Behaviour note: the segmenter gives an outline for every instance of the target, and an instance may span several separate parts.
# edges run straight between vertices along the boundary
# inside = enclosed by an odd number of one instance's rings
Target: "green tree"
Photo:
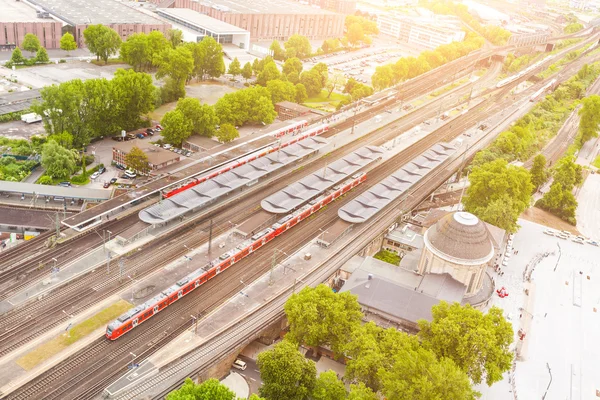
[[[284,60],[285,58],[285,51],[277,40],[273,40],[272,44],[270,46],[270,50],[273,51],[273,58],[277,60]]]
[[[530,171],[531,177],[531,181],[536,191],[545,183],[546,183],[549,177],[549,174],[546,168],[546,163],[547,163],[546,159],[544,155],[540,153],[534,158],[532,167]]]
[[[566,190],[560,182],[554,182],[551,186],[549,191],[541,199],[536,202],[536,207],[546,210],[553,214],[570,223],[576,226],[576,211],[578,204],[571,190]]]
[[[580,120],[579,127],[580,135],[579,139],[580,145],[582,145],[589,140],[598,136],[598,127],[600,123],[600,96],[596,95],[592,95],[582,99],[583,106],[579,111]]]
[[[25,50],[28,51],[32,53],[36,52],[40,49],[41,45],[39,40],[37,36],[31,33],[27,33],[24,37],[21,47]]]
[[[36,57],[35,59],[36,63],[46,63],[50,62],[50,60],[47,52],[45,48],[44,47],[40,47],[37,52]]]
[[[254,73],[255,74],[257,75],[262,69],[262,68],[261,64],[257,58],[255,58],[252,63],[252,69]]]
[[[241,74],[243,78],[247,81],[252,77],[253,73],[252,68],[252,64],[251,66],[250,62],[247,62],[242,69]]]
[[[49,141],[53,141],[55,142],[61,146],[67,149],[71,149],[73,146],[73,137],[70,133],[66,132],[60,132],[62,133],[57,133],[49,135],[47,139],[48,143]]]
[[[111,91],[114,101],[113,105],[116,109],[114,121],[115,125],[122,129],[129,131],[135,129],[140,126],[142,122],[140,117],[154,109],[155,101],[156,89],[152,82],[152,78],[148,73],[136,72],[130,69],[127,70],[119,68],[116,71],[112,80],[110,81]]]
[[[328,95],[327,98],[330,98],[331,94],[335,90],[339,87],[345,84],[346,80],[346,79],[343,74],[339,73],[335,73],[331,75],[330,74],[328,80],[326,84],[326,87],[328,91]]]
[[[377,90],[382,90],[388,87],[392,86],[395,80],[394,75],[393,68],[389,65],[380,66],[376,67],[375,71],[371,79],[373,87]]]
[[[321,77],[318,71],[311,69],[312,70],[302,72],[300,76],[300,83],[305,87],[306,91],[309,96],[315,96],[319,94],[323,88],[322,81]]]
[[[270,61],[264,65],[263,70],[259,74],[256,81],[257,84],[264,86],[270,81],[274,80],[278,80],[281,76],[279,69],[274,61]]]
[[[364,31],[365,34],[371,35],[378,34],[379,30],[376,23],[366,18],[361,16],[347,15],[345,21],[345,26],[348,31],[352,25],[356,23],[360,25]]]
[[[513,354],[510,349],[513,339],[513,333],[512,324],[505,320],[502,310],[494,306],[485,314],[469,305],[461,306],[458,302],[450,305],[442,300],[438,305],[432,307],[432,321],[418,320],[419,330],[418,334],[423,347],[432,351],[440,359],[449,358],[477,384],[481,383],[484,379],[489,386],[502,379],[502,374],[510,369],[513,359]]]
[[[234,76],[234,77],[241,74],[242,72],[241,65],[237,57],[235,57],[233,61],[230,64],[228,69],[228,73]]]
[[[306,87],[301,83],[299,83],[295,85],[296,93],[296,100],[295,98],[296,103],[301,104],[305,102],[308,97]]]
[[[293,83],[289,82],[285,82],[280,80],[270,80],[266,86],[271,95],[271,100],[273,104],[278,103],[282,101],[287,101],[296,102],[296,88]]]
[[[67,52],[67,56],[69,56],[69,52],[75,50],[77,47],[77,45],[72,34],[69,32],[65,32],[65,34],[61,37],[60,44],[60,49],[61,49]]]
[[[424,348],[420,347],[415,349],[402,348],[394,355],[392,366],[386,370],[382,369],[379,373],[382,384],[382,392],[387,400],[403,400],[422,399],[433,400],[442,399],[465,400],[476,400],[480,395],[472,389],[468,376],[451,360],[447,358],[437,359],[434,353]]]
[[[364,40],[365,36],[364,31],[361,25],[357,23],[352,23],[348,28],[348,34],[347,32],[348,41],[352,46],[356,46],[362,42]]]
[[[240,126],[247,122],[262,123],[269,124],[276,118],[277,114],[274,110],[274,108],[269,91],[265,88],[260,86],[244,89],[231,93],[226,94],[218,100],[214,107],[217,116],[221,123],[229,123],[236,126]]]
[[[100,24],[96,25],[91,25],[86,28],[83,33],[86,45],[92,54],[96,54],[98,60],[101,59],[107,64],[109,58],[119,50],[122,41],[118,33],[112,29],[103,25]]]
[[[166,400],[235,400],[236,398],[235,393],[226,386],[222,384],[216,379],[212,378],[199,384],[195,384],[190,378],[186,378],[185,382],[181,388],[170,393],[166,396]]]
[[[259,389],[260,395],[268,399],[306,400],[314,387],[316,379],[316,368],[314,362],[305,358],[298,350],[296,344],[288,340],[284,340],[278,344],[272,349],[259,354],[257,364],[259,368],[263,384]]]
[[[205,104],[201,104],[199,100],[195,98],[183,98],[178,101],[176,109],[182,111],[186,119],[190,121],[192,125],[192,133],[210,137],[215,136],[216,126],[219,122],[214,109],[212,106]]]
[[[290,327],[288,335],[292,340],[315,347],[325,345],[329,345],[336,355],[340,355],[350,333],[359,325],[363,315],[356,297],[348,292],[340,293],[335,293],[327,286],[322,284],[314,288],[307,287],[298,293],[291,296],[286,303],[284,308]]]
[[[120,51],[120,59],[133,66],[134,70],[139,71],[144,69],[144,67],[148,67],[152,61],[153,56],[150,52],[149,48],[148,37],[145,33],[136,33],[131,35],[121,44]]]
[[[174,110],[166,113],[161,120],[161,125],[164,129],[161,133],[163,137],[167,142],[180,147],[180,144],[191,135],[193,127],[191,121],[186,118],[180,110]]]
[[[516,222],[519,216],[530,204],[533,186],[529,172],[525,168],[509,165],[505,159],[498,159],[474,168],[469,176],[470,185],[463,201],[466,210],[476,215],[486,222],[486,209],[494,202],[495,207],[499,206],[497,200],[503,198],[512,200],[506,206],[511,215],[510,223],[506,223],[498,226],[511,232],[516,231]],[[487,222],[492,223],[499,221]]]
[[[293,57],[297,57],[301,59],[308,57],[312,52],[312,48],[309,41],[305,36],[295,34],[290,36],[288,40],[283,44],[286,50],[286,57],[289,58]]]
[[[249,400],[268,400],[264,398],[259,396],[258,395],[253,393],[253,395],[252,393],[248,399]]]
[[[585,27],[580,23],[569,23],[564,29],[564,33],[567,34],[575,33],[579,31]]]
[[[172,48],[175,48],[180,45],[183,41],[183,33],[181,30],[177,29],[170,29],[167,31],[167,35],[166,37],[169,42],[170,43]]]
[[[17,47],[13,50],[10,61],[13,64],[22,64],[25,60],[25,58],[22,53],[19,47]]]
[[[127,167],[142,174],[147,174],[149,170],[149,162],[146,153],[136,146],[133,146],[129,153],[125,157],[125,162]]]
[[[289,58],[284,62],[282,70],[285,75],[289,75],[290,73],[295,72],[299,74],[301,73],[303,69],[303,65],[301,60],[300,59],[296,57],[291,57],[293,58]]]
[[[581,165],[575,163],[574,157],[568,155],[560,159],[554,166],[553,171],[554,182],[560,183],[568,191],[572,190],[574,186],[578,186],[583,182]]]
[[[212,78],[216,78],[224,74],[226,70],[223,58],[223,53],[222,46],[215,39],[210,36],[205,36],[201,42],[197,43],[187,43],[186,46],[191,51],[193,58],[193,75],[197,77],[199,80],[203,80],[208,77]]]
[[[232,124],[225,123],[219,127],[221,128],[216,131],[215,135],[221,143],[227,143],[232,141],[239,137],[239,133],[237,129]]]
[[[159,79],[166,77],[165,84],[163,87],[163,101],[171,101],[185,96],[185,82],[191,74],[194,68],[194,60],[189,49],[184,47],[178,47],[175,49],[170,49],[163,50],[157,58],[158,70],[155,76]]]
[[[43,145],[42,152],[41,163],[42,167],[46,170],[45,174],[55,179],[59,178],[66,179],[77,170],[77,162],[74,153],[64,148],[54,141],[50,141]]]
[[[311,400],[346,400],[346,395],[347,393],[343,382],[338,379],[337,375],[334,371],[330,370],[320,374],[317,379],[311,395]]]
[[[53,181],[52,177],[45,175],[43,175],[38,179],[37,183],[43,185],[53,185]]]
[[[347,400],[379,400],[379,396],[375,393],[363,383],[359,382],[358,384],[350,384],[350,391],[348,395]]]

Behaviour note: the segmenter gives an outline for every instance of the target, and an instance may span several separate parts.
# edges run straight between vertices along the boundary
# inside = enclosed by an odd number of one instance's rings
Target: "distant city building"
[[[55,19],[49,14],[36,9],[23,2],[12,0],[0,0],[0,50],[11,51],[17,46],[21,46],[26,34],[31,33],[37,36],[42,46],[48,49],[60,48],[60,41],[62,34],[63,23]]]
[[[357,8],[357,0],[307,0],[309,4],[314,5],[318,5],[320,8],[339,13],[344,14],[350,15],[355,13]]]
[[[119,142],[113,146],[113,161],[118,164],[126,166],[125,157],[130,152],[133,147],[137,147],[143,151],[147,156],[150,169],[152,171],[158,170],[180,161],[180,157],[178,154],[153,145],[146,141],[138,139],[124,142]]]
[[[252,40],[275,40],[284,41],[294,34],[300,34],[311,40],[320,40],[343,36],[345,19],[344,15],[325,10],[320,8],[287,0],[265,0],[261,1],[247,0],[216,0],[209,2],[202,2],[190,0],[166,0],[159,3],[159,7],[187,8],[209,16],[218,20],[223,21],[248,31]]]
[[[570,0],[569,3],[569,7],[572,8],[580,10],[585,10],[583,9],[587,8],[589,1],[587,0]]]
[[[233,44],[243,49],[249,49],[250,45],[250,33],[246,30],[192,10],[183,8],[166,8],[157,10],[157,14],[173,23],[175,27],[182,30],[184,41],[193,42],[199,42],[206,36],[212,36],[218,43],[225,44]]]
[[[46,48],[59,48],[61,35],[68,30],[73,34],[79,47],[85,46],[83,32],[89,25],[101,24],[111,28],[117,32],[122,40],[135,33],[148,33],[155,30],[165,33],[170,29],[171,25],[159,19],[128,6],[124,3],[113,0],[28,0],[26,4],[30,4],[29,11],[25,12],[24,8],[20,7],[20,13],[31,15],[31,19],[39,18],[36,24],[27,25],[26,30],[36,34],[40,39],[42,45],[47,44]],[[7,14],[3,11],[19,3],[9,0],[0,0],[0,21],[4,22],[11,17],[11,13]],[[7,32],[5,31],[3,36],[0,32],[0,43],[6,40]],[[54,20],[63,29],[59,32],[52,22]],[[39,22],[40,17],[48,21],[46,26]],[[19,36],[19,40],[23,39]]]
[[[392,36],[403,42],[427,49],[433,49],[441,45],[464,40],[465,36],[465,32],[460,25],[454,23],[453,20],[433,18],[419,18],[390,14],[385,13],[378,16],[377,23],[379,29],[381,33]]]

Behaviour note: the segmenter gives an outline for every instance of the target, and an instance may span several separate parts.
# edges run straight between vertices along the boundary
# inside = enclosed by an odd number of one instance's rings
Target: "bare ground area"
[[[540,209],[536,207],[531,207],[524,212],[521,216],[523,219],[543,225],[553,229],[560,230],[565,230],[570,232],[576,235],[581,235],[577,228],[544,210]]]

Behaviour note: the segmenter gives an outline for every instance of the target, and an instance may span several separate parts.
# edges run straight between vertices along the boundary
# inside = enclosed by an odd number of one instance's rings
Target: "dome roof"
[[[487,259],[487,261],[493,257],[493,246],[487,229],[484,223],[471,213],[465,212],[456,212],[445,216],[441,219],[426,232],[427,241],[433,248],[446,255],[463,260],[474,260]]]

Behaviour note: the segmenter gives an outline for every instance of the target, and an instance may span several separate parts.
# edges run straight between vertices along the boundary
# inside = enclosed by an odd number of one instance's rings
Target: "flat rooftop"
[[[335,13],[315,7],[304,5],[294,1],[282,0],[264,0],[260,1],[250,0],[214,0],[209,3],[212,7],[221,11],[242,14],[324,14],[335,15]]]
[[[248,31],[231,24],[227,23],[190,9],[182,8],[166,8],[157,10],[158,15],[168,19],[175,18],[180,21],[199,27],[203,28],[213,33],[224,34],[249,34]]]
[[[112,0],[96,0],[92,1],[86,0],[29,0],[29,2],[42,8],[58,18],[75,25],[81,25],[102,24],[106,25],[115,24],[142,24],[163,25],[166,23],[151,16],[143,13],[120,2]]]
[[[47,19],[37,18],[35,8],[28,6],[27,4],[20,1],[10,0],[0,0],[0,10],[2,11],[0,14],[0,22],[38,22],[42,21],[47,22],[52,22],[52,20]]]

